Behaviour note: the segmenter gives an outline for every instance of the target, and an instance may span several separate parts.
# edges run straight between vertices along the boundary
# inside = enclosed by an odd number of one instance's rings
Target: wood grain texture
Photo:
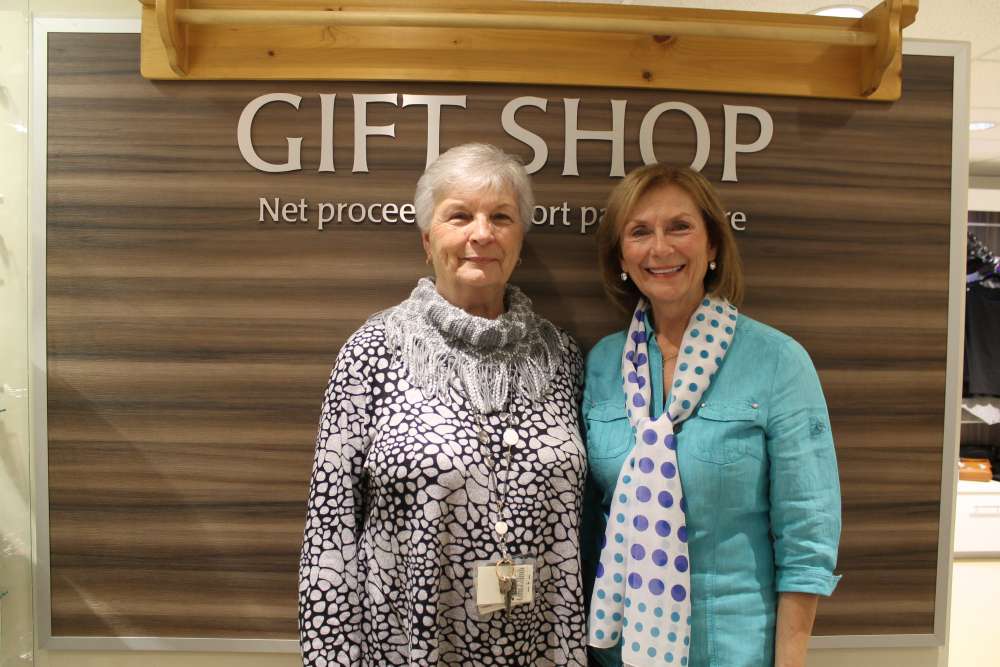
[[[681,21],[709,28],[727,23],[747,22],[759,30],[873,31],[885,23],[880,12],[873,13],[867,21],[800,15],[620,5],[508,2],[501,5],[474,0],[431,0],[415,5],[394,0],[370,0],[359,3],[337,3],[336,12],[380,11],[518,14],[607,20],[606,25],[621,18],[648,22],[651,34],[614,33],[609,26],[595,32],[419,27],[232,25],[190,25],[187,79],[367,80],[476,81],[493,83],[604,86],[789,95],[846,99],[895,100],[900,96],[902,75],[897,37],[890,53],[890,61],[879,86],[866,98],[862,74],[866,58],[875,53],[875,47],[844,46],[814,42],[668,34],[655,26],[658,21]],[[149,79],[177,79],[152,6],[143,7],[141,72]],[[321,3],[262,0],[254,3],[254,9],[332,9]],[[246,9],[246,2],[193,3],[194,8]],[[916,2],[904,2],[903,26],[914,20]]]
[[[288,82],[149,82],[137,74],[138,36],[51,34],[49,58],[47,260],[49,478],[53,633],[58,636],[295,637],[296,568],[316,421],[327,373],[343,340],[371,313],[399,302],[426,271],[416,229],[407,225],[333,225],[257,223],[258,196],[345,202],[409,202],[425,158],[426,109],[373,105],[369,124],[396,123],[396,138],[371,138],[368,174],[351,174],[351,93],[468,94],[468,109],[443,111],[442,147],[473,140],[490,141],[530,159],[530,150],[503,133],[498,117],[505,102],[522,94],[547,97],[549,110],[522,109],[518,121],[548,141],[550,162],[533,177],[540,205],[601,206],[614,180],[608,177],[610,147],[604,142],[580,142],[580,177],[562,177],[563,98],[580,97],[580,127],[610,128],[609,99],[628,98],[626,167],[639,166],[638,127],[646,110],[664,100],[683,100],[703,111],[713,138],[705,175],[718,184],[723,161],[723,104],[758,104],[774,117],[775,138],[767,150],[738,158],[739,182],[719,184],[730,209],[748,212],[748,230],[739,234],[748,283],[746,313],[792,334],[809,350],[819,370],[830,408],[841,468],[844,520],[839,591],[820,605],[817,634],[929,633],[933,631],[946,368],[952,88],[950,58],[906,57],[906,96],[894,105],[636,90],[460,84]],[[533,298],[538,310],[571,332],[586,348],[624,323],[604,298],[597,278],[593,234],[580,235],[573,224],[534,227],[513,280]],[[282,160],[286,136],[303,137],[303,171],[268,176],[245,164],[235,143],[236,122],[245,104],[262,93],[278,91],[303,95],[300,111],[274,104],[260,112],[254,126],[255,143],[264,159]],[[688,163],[695,152],[690,121],[667,114],[657,123],[655,149],[661,160]],[[320,93],[337,93],[334,173],[318,173]],[[740,125],[739,141],[752,141],[758,128]]]

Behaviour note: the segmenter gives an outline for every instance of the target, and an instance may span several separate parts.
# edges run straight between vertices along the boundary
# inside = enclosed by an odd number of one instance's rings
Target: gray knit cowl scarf
[[[516,287],[507,285],[505,295],[506,312],[494,320],[471,315],[440,296],[432,279],[422,277],[408,299],[396,306],[376,314],[370,319],[383,322],[388,345],[405,364],[410,382],[421,389],[425,396],[448,402],[449,386],[463,391],[479,414],[489,414],[505,409],[513,393],[534,401],[542,399],[547,393],[558,370],[564,347],[563,336],[556,327],[533,312],[530,300]]]

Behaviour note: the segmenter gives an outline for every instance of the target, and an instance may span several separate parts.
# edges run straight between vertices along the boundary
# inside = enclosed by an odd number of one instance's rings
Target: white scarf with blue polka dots
[[[621,642],[623,663],[637,667],[672,665],[687,667],[691,627],[690,576],[685,509],[674,426],[690,416],[716,373],[731,342],[738,310],[725,300],[708,297],[702,301],[689,322],[678,354],[668,408],[656,419],[650,419],[652,392],[646,328],[648,304],[641,299],[631,320],[622,361],[623,384],[629,416],[637,441],[623,467],[616,486],[601,554],[589,618],[589,645],[607,649]]]

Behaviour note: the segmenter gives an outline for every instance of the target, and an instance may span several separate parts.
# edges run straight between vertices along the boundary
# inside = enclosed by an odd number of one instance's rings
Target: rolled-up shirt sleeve
[[[830,596],[841,578],[835,574],[841,527],[841,502],[838,467],[827,407],[817,373],[805,349],[793,340],[787,340],[778,355],[767,420],[767,449],[770,462],[770,516],[776,571],[776,591],[781,592],[798,592]]]
[[[317,438],[299,572],[299,629],[303,664],[309,666],[359,665],[362,648],[361,625],[361,597],[357,548],[364,515],[364,497],[362,478],[364,458],[370,439],[368,368],[356,341],[349,339],[342,349],[330,377],[323,404]]]

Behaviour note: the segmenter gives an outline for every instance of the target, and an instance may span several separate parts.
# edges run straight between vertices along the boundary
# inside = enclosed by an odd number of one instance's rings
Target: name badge
[[[507,597],[500,589],[501,574],[513,577],[509,593],[509,608],[533,603],[534,567],[533,562],[525,559],[514,559],[511,572],[500,572],[496,562],[482,561],[474,564],[474,591],[478,612],[484,617],[508,608]]]

